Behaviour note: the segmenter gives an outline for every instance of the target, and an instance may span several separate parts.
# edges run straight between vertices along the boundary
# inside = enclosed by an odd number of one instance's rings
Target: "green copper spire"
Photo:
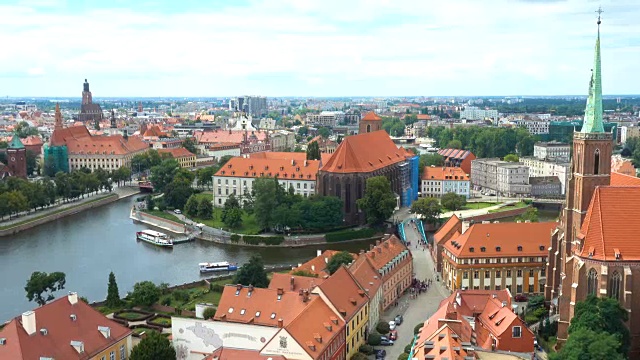
[[[599,29],[601,22],[600,15],[603,11],[598,8],[598,30],[595,48],[594,63],[591,76],[589,88],[589,94],[586,106],[583,126],[581,130],[582,133],[604,133],[603,120],[602,92],[601,73],[600,33]]]
[[[24,148],[24,146],[17,134],[14,134],[8,147],[8,148],[13,149],[19,149]]]

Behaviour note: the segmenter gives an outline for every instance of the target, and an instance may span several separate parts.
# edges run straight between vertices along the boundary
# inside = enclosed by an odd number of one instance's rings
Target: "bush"
[[[231,242],[236,243],[238,243],[239,242],[241,238],[240,235],[236,234],[232,234],[230,237]]]
[[[164,297],[166,298],[162,299],[161,304],[165,306],[169,306],[171,305],[171,301],[170,297]]]
[[[410,343],[409,344],[405,346],[404,351],[405,353],[409,354],[411,352],[412,346],[414,344]]]
[[[210,319],[214,317],[216,312],[216,310],[215,309],[211,307],[208,307],[204,309],[203,314],[204,319]]]
[[[190,297],[188,292],[184,290],[179,289],[173,291],[172,296],[176,301],[186,302],[190,300]]]
[[[270,245],[280,245],[284,240],[284,236],[259,236],[243,235],[242,237],[244,244],[257,245],[261,244]]]
[[[372,346],[370,345],[364,344],[359,347],[359,352],[364,353],[362,354],[369,355],[374,354],[374,350]]]
[[[369,345],[374,346],[380,345],[381,341],[381,335],[377,333],[370,333],[367,341]]]
[[[368,360],[368,357],[362,353],[358,352],[359,353],[356,353],[352,356],[351,356],[350,360]]]
[[[398,356],[398,360],[408,360],[409,356],[409,354],[405,353],[403,353]]]
[[[421,323],[417,324],[414,328],[414,334],[418,334],[420,331],[420,330],[424,325],[424,323]]]
[[[386,322],[380,321],[376,326],[376,331],[381,334],[388,334],[390,331],[390,327],[388,323]]]
[[[211,291],[221,293],[224,291],[224,285],[216,283],[212,283],[210,287]]]
[[[356,239],[370,238],[376,235],[376,230],[372,228],[364,228],[357,230],[352,230],[340,231],[326,234],[325,237],[326,242],[335,242],[351,240]]]

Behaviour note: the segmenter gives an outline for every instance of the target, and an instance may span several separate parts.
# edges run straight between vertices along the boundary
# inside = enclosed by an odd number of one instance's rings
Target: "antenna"
[[[605,11],[603,11],[601,6],[599,6],[598,10],[595,12],[598,13],[598,19],[597,24],[600,25],[601,23],[601,14]]]

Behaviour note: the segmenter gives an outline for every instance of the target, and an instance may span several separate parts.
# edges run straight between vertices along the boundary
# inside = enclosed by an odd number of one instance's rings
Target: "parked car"
[[[401,315],[397,315],[394,320],[394,322],[395,322],[397,326],[401,325],[403,321],[403,316]]]
[[[391,320],[393,321],[389,321],[389,324],[390,330],[394,330],[396,328],[396,324],[395,321]]]
[[[175,209],[174,212],[176,214],[181,214],[181,210],[179,209]]]
[[[397,331],[398,330],[391,330],[389,334],[389,340],[396,341],[398,336]]]
[[[528,300],[528,299],[525,295],[519,294],[514,297],[515,302],[527,302]]]
[[[386,356],[386,350],[382,349],[375,349],[375,359],[378,360],[384,360]]]
[[[392,346],[394,343],[394,341],[386,339],[385,339],[381,340],[381,341],[380,345],[385,346]]]

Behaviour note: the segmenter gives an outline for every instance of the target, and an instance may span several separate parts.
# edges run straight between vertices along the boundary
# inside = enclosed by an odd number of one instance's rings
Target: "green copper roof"
[[[583,126],[581,130],[582,133],[604,133],[603,120],[602,91],[601,74],[600,34],[598,26],[598,33],[595,47],[594,64],[591,77],[589,89],[589,94],[586,106]]]
[[[13,136],[8,148],[13,149],[17,149],[24,148],[24,146],[20,139],[17,135],[15,135]]]

